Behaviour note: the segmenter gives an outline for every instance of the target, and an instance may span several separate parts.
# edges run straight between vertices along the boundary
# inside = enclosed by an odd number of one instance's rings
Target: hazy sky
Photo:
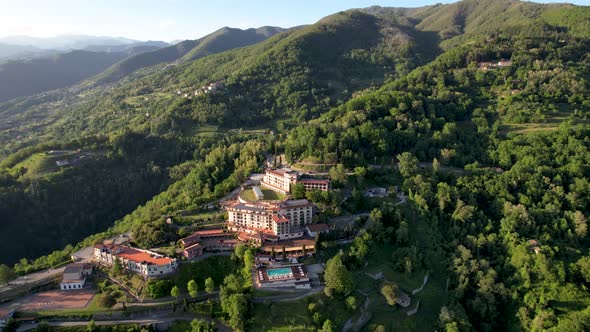
[[[414,7],[441,2],[447,3],[456,1],[432,0],[355,0],[294,0],[290,1],[278,0],[208,0],[17,0],[0,0],[0,37],[15,35],[26,35],[40,37],[48,37],[65,34],[83,34],[105,36],[118,36],[144,40],[158,40],[169,41],[179,39],[195,39],[224,26],[243,28],[256,27],[267,25],[286,27],[312,23],[327,15],[343,10],[374,5],[404,7]],[[550,1],[539,0],[535,2],[570,2],[582,5],[590,5],[590,0]]]

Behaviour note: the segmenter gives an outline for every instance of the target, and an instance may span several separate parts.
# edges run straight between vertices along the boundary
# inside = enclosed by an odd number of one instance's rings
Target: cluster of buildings
[[[219,228],[217,229],[201,230],[193,233],[189,236],[181,239],[180,242],[183,248],[182,255],[190,260],[203,254],[203,250],[218,251],[233,251],[237,243],[236,237],[236,233],[232,232],[228,232],[223,229]]]
[[[496,62],[479,62],[478,64],[478,68],[482,70],[487,70],[499,68],[508,67],[512,66],[512,60],[502,59]]]
[[[201,87],[197,89],[193,92],[186,92],[184,93],[180,90],[176,90],[176,94],[185,98],[189,98],[190,99],[192,95],[197,96],[199,96],[205,94],[214,93],[223,88],[224,84],[221,82],[214,82],[209,84],[208,84]]]
[[[327,224],[312,224],[316,206],[306,199],[293,199],[289,196],[280,200],[264,200],[264,195],[259,186],[254,186],[253,190],[255,199],[247,200],[240,195],[225,206],[228,215],[227,228],[206,229],[197,231],[179,241],[181,247],[178,252],[188,260],[199,257],[206,251],[233,251],[239,242],[247,242],[258,247],[256,276],[255,281],[259,287],[287,287],[310,288],[310,279],[304,265],[294,264],[278,268],[265,267],[265,263],[271,263],[277,257],[292,258],[315,253],[316,235],[330,230]],[[163,276],[176,271],[178,266],[177,260],[154,252],[119,244],[97,244],[94,248],[94,258],[97,263],[107,266],[119,264],[125,269],[138,274],[146,278]],[[260,182],[260,186],[285,195],[289,194],[295,184],[303,184],[306,190],[330,191],[330,181],[326,179],[316,179],[306,178],[291,169],[273,169],[269,168]],[[66,271],[61,289],[82,288],[88,272],[82,265],[72,264]],[[214,91],[219,87],[214,83],[208,91]],[[76,287],[72,280],[77,280]]]

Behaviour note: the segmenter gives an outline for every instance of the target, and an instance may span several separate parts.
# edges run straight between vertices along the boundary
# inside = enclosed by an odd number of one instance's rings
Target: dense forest
[[[109,87],[96,87],[76,95],[65,93],[8,102],[0,105],[0,117],[8,124],[1,128],[0,197],[0,249],[11,254],[1,262],[14,264],[23,256],[30,259],[73,244],[65,249],[32,261],[22,260],[14,267],[20,273],[52,265],[76,248],[111,235],[133,230],[140,245],[149,247],[173,240],[178,234],[163,223],[164,217],[181,211],[196,210],[233,190],[254,171],[260,171],[264,153],[283,152],[289,162],[308,160],[335,165],[330,171],[336,190],[332,197],[308,195],[331,215],[371,212],[351,245],[330,252],[332,238],[321,239],[330,254],[325,278],[335,307],[349,301],[366,261],[391,263],[399,273],[427,270],[446,287],[431,321],[422,323],[431,330],[460,331],[530,330],[581,331],[590,329],[590,246],[587,222],[590,211],[590,75],[590,8],[565,5],[542,5],[516,1],[466,0],[453,4],[407,9],[373,7],[334,14],[313,25],[280,33],[258,44],[205,57],[163,69],[141,70]],[[408,195],[408,208],[365,202],[357,189],[365,183],[396,184]],[[67,167],[56,167],[50,150],[78,151],[89,157]],[[195,95],[193,91],[211,82],[224,82],[218,92]],[[341,207],[331,207],[345,188],[351,190],[351,199]],[[17,243],[35,238],[39,246],[25,252]],[[369,331],[385,331],[394,327],[376,319]],[[389,303],[396,287],[387,284],[380,291]],[[248,328],[244,312],[236,326]],[[420,234],[408,234],[419,226]]]

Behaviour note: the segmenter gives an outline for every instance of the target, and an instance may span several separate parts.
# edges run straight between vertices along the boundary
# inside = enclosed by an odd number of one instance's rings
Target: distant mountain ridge
[[[139,53],[151,51],[160,47],[141,43],[130,44],[119,47],[109,48],[103,51],[78,50],[24,60],[10,60],[0,64],[0,101],[3,101],[23,96],[27,96],[46,91],[66,87],[101,72],[116,62]]]
[[[78,35],[61,35],[63,36],[49,37],[45,38],[25,36],[9,36],[0,38],[0,43],[22,46],[32,46],[41,49],[65,50],[76,49],[82,49],[92,45],[125,45],[137,43],[142,41],[121,37],[108,37],[100,36]]]
[[[171,46],[162,48],[151,52],[142,53],[124,60],[114,65],[103,73],[96,77],[95,81],[100,84],[113,82],[139,69],[166,62],[182,61],[185,62],[195,60],[202,57],[236,48],[247,46],[260,42],[279,33],[290,30],[278,27],[264,26],[256,29],[252,28],[244,30],[235,28],[225,27],[218,30],[208,35],[196,40],[185,40]]]

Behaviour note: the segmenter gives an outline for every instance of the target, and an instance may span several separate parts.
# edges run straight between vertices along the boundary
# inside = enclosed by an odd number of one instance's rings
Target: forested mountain
[[[174,45],[150,52],[143,53],[117,63],[95,78],[97,83],[107,83],[116,81],[126,76],[139,69],[163,63],[173,62],[178,60],[183,61],[191,61],[212,54],[257,43],[286,30],[278,27],[263,27],[256,29],[250,29],[244,30],[225,27],[197,40],[185,40]]]
[[[0,89],[0,102],[23,96],[27,96],[49,90],[66,87],[103,71],[118,61],[139,53],[150,51],[159,48],[158,43],[152,44],[137,43],[132,45],[102,47],[96,46],[89,48],[94,49],[106,49],[102,51],[77,50],[45,57],[37,57],[25,60],[11,60],[0,64],[0,85],[4,88]]]
[[[66,239],[54,242],[49,237],[42,248],[25,253],[29,259],[104,229],[118,220],[109,231],[96,237],[132,230],[142,234],[158,234],[168,240],[162,217],[179,211],[193,210],[229,192],[261,164],[262,152],[276,149],[293,162],[310,158],[320,163],[337,164],[352,171],[350,212],[361,212],[364,204],[354,196],[362,182],[387,183],[392,178],[409,197],[407,221],[400,208],[384,203],[372,211],[368,222],[366,250],[357,249],[363,240],[356,240],[344,254],[342,265],[362,275],[363,259],[387,251],[384,260],[411,274],[412,267],[426,270],[445,287],[438,308],[427,301],[420,303],[425,318],[408,329],[459,331],[531,330],[582,331],[590,327],[590,258],[587,219],[590,214],[590,124],[590,8],[568,5],[546,5],[510,0],[467,0],[456,3],[411,9],[373,7],[337,13],[300,29],[287,31],[250,46],[208,55],[226,42],[200,40],[209,47],[185,42],[166,49],[172,60],[187,57],[173,66],[160,65],[123,78],[108,86],[57,92],[45,96],[15,100],[0,105],[0,138],[3,160],[0,166],[0,243],[7,243],[2,252],[24,254],[12,239],[15,232],[27,241],[44,232]],[[81,149],[92,156],[76,166],[56,169],[50,150]],[[19,271],[45,266],[67,254],[69,249],[33,263],[25,261],[16,266]],[[212,93],[198,93],[203,85],[216,82],[224,85]],[[395,322],[374,317],[371,324],[399,328]],[[419,227],[419,236],[408,239],[408,227]],[[343,211],[338,207],[325,212],[336,216]],[[102,199],[90,199],[96,191]],[[131,190],[136,195],[122,199]]]

